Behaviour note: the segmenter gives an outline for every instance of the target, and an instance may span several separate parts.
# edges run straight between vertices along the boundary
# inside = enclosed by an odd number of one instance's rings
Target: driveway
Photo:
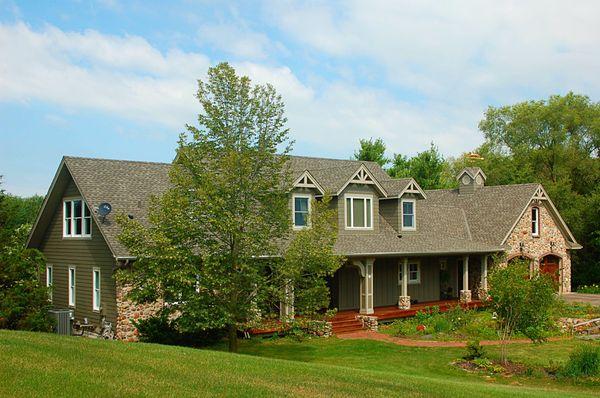
[[[577,302],[578,303],[587,303],[596,306],[600,306],[600,294],[594,294],[572,293],[566,293],[561,296],[566,302],[573,303]]]

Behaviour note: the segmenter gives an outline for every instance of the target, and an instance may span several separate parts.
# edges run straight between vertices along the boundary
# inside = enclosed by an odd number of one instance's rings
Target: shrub
[[[143,342],[171,345],[198,347],[214,344],[225,336],[225,332],[223,329],[214,329],[190,331],[180,330],[175,321],[170,320],[164,315],[160,315],[133,322],[139,333],[139,339]]]
[[[463,359],[468,360],[474,360],[480,358],[484,358],[486,355],[484,348],[480,344],[479,340],[473,340],[469,341],[466,347],[466,353],[463,357]]]
[[[562,373],[566,376],[571,377],[578,377],[595,376],[600,375],[600,346],[595,346],[588,343],[577,348],[571,353],[567,362],[565,365]]]
[[[435,319],[434,325],[434,329],[436,333],[448,333],[452,330],[453,326],[452,324],[447,318],[443,317],[439,317]]]
[[[595,294],[600,294],[600,284],[596,283],[596,284],[587,285],[583,285],[578,287],[577,290],[578,293]]]

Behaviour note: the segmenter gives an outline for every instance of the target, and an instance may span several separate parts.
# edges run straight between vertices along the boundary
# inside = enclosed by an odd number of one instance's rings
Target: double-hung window
[[[53,275],[53,268],[51,265],[47,265],[46,270],[46,286],[48,289],[48,293],[49,301],[52,302],[52,295]]]
[[[539,236],[540,221],[539,218],[539,208],[537,207],[532,207],[531,218],[532,216],[531,227],[531,232],[532,236]]]
[[[401,210],[402,210],[401,214],[402,230],[416,230],[415,209],[416,201],[413,199],[403,199],[401,202]]]
[[[408,262],[408,284],[419,284],[421,280],[420,275],[420,262]],[[403,274],[403,266],[404,265],[400,264],[399,269],[399,284],[403,283],[402,282]]]
[[[310,218],[310,203],[311,195],[306,195],[294,194],[293,197],[293,225],[295,229],[299,229],[304,228],[309,226]]]
[[[69,306],[74,307],[76,303],[75,296],[76,298],[76,269],[73,267],[69,267],[68,272],[68,302]]]
[[[345,199],[346,203],[345,207],[346,217],[346,228],[351,229],[372,229],[372,220],[373,216],[372,201],[372,196],[362,196],[346,196]]]
[[[93,279],[92,283],[93,289],[93,293],[92,302],[94,311],[99,311],[101,306],[101,274],[99,268],[94,268],[92,272],[93,274]]]
[[[85,202],[81,199],[70,199],[63,202],[63,237],[91,237],[91,214],[89,209]]]

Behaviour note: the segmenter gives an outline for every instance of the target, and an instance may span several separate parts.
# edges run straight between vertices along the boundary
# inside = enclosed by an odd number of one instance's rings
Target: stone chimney
[[[486,176],[483,172],[481,168],[477,167],[466,167],[458,174],[457,179],[459,182],[459,194],[470,194],[474,193],[477,189],[482,188],[485,184]]]

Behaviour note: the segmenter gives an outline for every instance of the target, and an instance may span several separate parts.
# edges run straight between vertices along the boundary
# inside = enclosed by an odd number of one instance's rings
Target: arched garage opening
[[[561,257],[551,254],[549,254],[540,258],[540,273],[550,275],[558,286],[560,275],[560,265]]]

